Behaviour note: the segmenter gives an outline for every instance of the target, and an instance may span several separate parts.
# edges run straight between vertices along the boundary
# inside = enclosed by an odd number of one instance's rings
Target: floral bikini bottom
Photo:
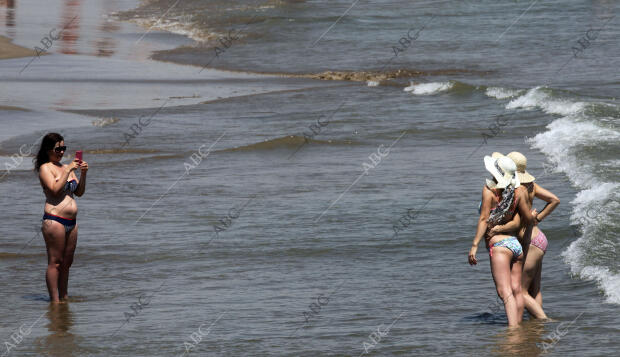
[[[512,236],[495,243],[491,248],[487,247],[489,251],[489,256],[492,257],[492,247],[501,247],[507,248],[512,251],[513,255],[512,261],[516,261],[519,256],[523,253],[522,247],[517,238]]]

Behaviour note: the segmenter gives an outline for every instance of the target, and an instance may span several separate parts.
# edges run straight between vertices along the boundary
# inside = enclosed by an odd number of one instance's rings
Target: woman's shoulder
[[[485,184],[483,187],[482,191],[482,195],[483,199],[491,199],[491,200],[495,197],[497,197],[496,191]]]
[[[520,185],[519,187],[515,189],[515,198],[518,199],[523,198],[528,200],[529,194],[528,188],[523,185]]]
[[[47,162],[43,164],[40,167],[40,171],[46,170],[44,171],[49,171],[51,166],[54,165],[50,162]]]
[[[61,164],[57,165],[51,162],[43,163],[40,167],[40,173],[47,172],[49,172],[56,176],[58,172],[56,171],[63,169],[65,165]]]

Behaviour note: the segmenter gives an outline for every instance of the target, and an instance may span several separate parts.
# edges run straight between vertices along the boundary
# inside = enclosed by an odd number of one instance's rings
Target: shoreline
[[[146,32],[141,27],[129,21],[112,21],[101,24],[100,16],[84,16],[72,34],[75,38],[74,42],[60,41],[54,44],[49,55],[38,58],[22,73],[17,74],[27,60],[21,59],[36,55],[35,51],[12,43],[36,43],[36,38],[24,35],[18,40],[0,35],[0,64],[0,80],[12,88],[0,101],[0,123],[5,124],[17,121],[25,121],[28,125],[9,127],[0,135],[0,144],[13,138],[51,127],[72,127],[92,124],[92,117],[83,113],[89,111],[108,111],[158,108],[163,104],[167,106],[197,105],[201,103],[280,91],[314,89],[319,83],[307,79],[293,78],[278,79],[278,76],[205,68],[200,75],[195,66],[189,66],[173,62],[156,60],[151,57],[158,50],[176,48],[183,39],[178,35],[165,31],[151,31],[149,36],[137,44],[135,40]],[[125,7],[133,8],[138,5],[138,1],[129,1],[120,8],[96,9],[98,14],[106,16]],[[40,10],[36,7],[24,8],[31,16],[37,16]],[[41,29],[32,29],[32,33],[45,33],[48,27],[41,25]],[[45,118],[54,118],[53,125]],[[54,75],[50,75],[50,68],[54,68]],[[58,7],[56,12],[63,13]],[[167,105],[162,100],[169,101]]]

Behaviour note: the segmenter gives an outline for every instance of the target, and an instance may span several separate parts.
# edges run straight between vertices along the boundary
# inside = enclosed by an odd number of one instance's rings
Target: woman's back
[[[516,212],[516,190],[512,189],[498,190],[499,189],[489,189],[494,195],[490,217],[488,221],[490,227],[497,225],[502,225],[508,223],[513,219]]]

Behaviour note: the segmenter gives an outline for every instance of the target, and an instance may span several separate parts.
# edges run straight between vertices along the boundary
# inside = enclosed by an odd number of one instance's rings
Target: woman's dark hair
[[[48,154],[48,151],[53,149],[58,142],[64,141],[63,136],[57,133],[47,133],[43,138],[41,143],[40,148],[35,159],[35,170],[39,171],[41,166],[46,163],[50,161]]]

